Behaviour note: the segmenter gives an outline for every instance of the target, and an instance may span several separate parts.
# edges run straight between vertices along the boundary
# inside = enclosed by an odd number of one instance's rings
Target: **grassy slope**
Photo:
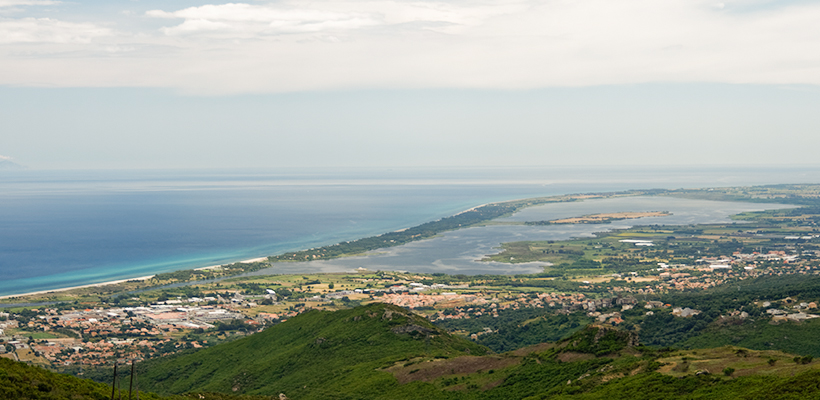
[[[657,350],[635,346],[635,334],[610,327],[589,326],[557,343],[537,346],[507,354],[478,357],[486,349],[437,330],[423,319],[393,305],[372,304],[354,309],[334,312],[312,311],[266,331],[237,341],[169,359],[146,363],[148,371],[141,374],[140,387],[170,393],[213,391],[224,394],[193,394],[187,398],[211,400],[231,400],[236,394],[249,393],[277,397],[280,392],[292,399],[537,399],[541,398],[572,399],[754,399],[759,398],[780,399],[817,398],[820,394],[820,362],[801,364],[790,362],[790,355],[772,351],[759,352],[725,348],[703,351]],[[92,384],[97,395],[77,398],[103,399],[108,389],[105,385]],[[733,377],[723,376],[720,371],[726,367],[737,368]],[[36,389],[43,380],[29,377],[30,386]],[[706,369],[712,371],[712,375],[696,376],[694,372]],[[403,333],[400,328],[415,327],[416,333]],[[4,398],[62,398],[44,397],[0,396]],[[684,362],[692,364],[689,369],[678,368]]]
[[[785,308],[778,300],[791,297],[802,302],[820,301],[820,276],[810,275],[787,275],[783,276],[766,276],[696,292],[675,292],[664,296],[662,300],[680,307],[690,307],[704,310],[713,317],[702,315],[688,319],[673,318],[663,311],[643,319],[643,329],[642,340],[647,343],[688,348],[711,348],[731,345],[760,350],[779,350],[795,354],[820,357],[820,344],[816,339],[820,329],[820,320],[816,319],[802,322],[791,322],[771,323],[771,319],[767,317],[760,302],[770,300],[775,308]],[[728,315],[730,310],[742,308],[753,314],[749,319],[722,318],[718,315]],[[667,342],[659,343],[652,339],[665,338]],[[652,318],[661,322],[650,324]]]
[[[797,400],[818,398],[820,394],[818,387],[820,383],[820,371],[809,371],[790,377],[784,378],[759,375],[732,379],[713,375],[689,376],[678,378],[658,373],[646,373],[612,381],[588,392],[577,392],[565,391],[562,395],[549,398],[559,400],[569,399],[576,400],[604,400],[623,399],[638,400],[693,399],[716,400],[723,399],[730,400],[741,399],[756,400],[760,399]],[[527,399],[546,398],[542,396],[534,396]]]
[[[395,306],[376,303],[366,306],[334,312],[316,310],[303,314],[263,332],[239,340],[159,362],[148,363],[141,381],[144,387],[160,393],[182,393],[192,391],[209,391],[225,393],[274,394],[283,393],[292,398],[372,398],[374,393],[382,393],[388,398],[393,390],[400,386],[391,374],[376,370],[391,365],[397,361],[418,357],[449,357],[466,354],[484,354],[487,349],[464,339],[452,336],[440,330],[422,318]],[[423,329],[407,333],[393,331],[415,326]]]
[[[799,399],[820,397],[820,372],[817,364],[799,365],[789,362],[790,355],[774,351],[758,352],[729,347],[707,351],[688,352],[668,351],[656,352],[651,349],[626,345],[634,338],[627,333],[609,328],[602,331],[595,327],[587,327],[545,351],[533,353],[511,372],[504,383],[476,397],[484,399],[506,399],[510,398],[531,399],[628,399],[632,400],[655,399]],[[676,372],[669,369],[682,359],[695,365],[686,372]],[[730,377],[720,373],[727,365],[738,370]],[[698,376],[695,372],[707,366],[713,370],[712,374]],[[767,359],[775,359],[776,363],[768,364]]]
[[[67,375],[58,374],[41,368],[14,361],[4,358],[0,358],[0,399],[40,399],[59,400],[63,399],[82,400],[100,400],[109,399],[111,394],[111,386]],[[140,391],[140,398],[146,400],[155,400],[161,397]],[[122,387],[125,391],[123,395],[127,397],[127,382]]]
[[[812,320],[801,322],[794,322],[790,321],[772,324],[766,318],[752,321],[731,321],[738,323],[726,324],[714,324],[698,335],[678,344],[680,346],[686,348],[708,348],[731,345],[760,350],[776,349],[795,354],[816,356],[820,358],[820,343],[817,339],[820,328],[820,320]]]

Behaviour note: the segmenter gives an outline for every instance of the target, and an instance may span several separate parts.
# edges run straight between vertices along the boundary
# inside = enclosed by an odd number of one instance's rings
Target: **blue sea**
[[[553,167],[549,168],[477,168],[353,169],[141,171],[0,171],[0,296],[144,276],[162,272],[221,264],[340,242],[405,228],[450,215],[487,202],[539,196],[634,189],[704,187],[788,183],[820,183],[820,168],[739,168]]]

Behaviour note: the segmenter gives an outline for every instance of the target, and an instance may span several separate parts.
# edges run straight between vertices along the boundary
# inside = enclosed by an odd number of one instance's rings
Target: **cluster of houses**
[[[184,300],[171,300],[142,307],[97,308],[77,310],[33,309],[37,314],[23,325],[6,313],[2,326],[6,329],[22,328],[30,332],[47,332],[54,331],[77,337],[36,339],[23,335],[5,336],[0,331],[0,355],[16,359],[22,350],[29,350],[35,355],[44,358],[50,362],[68,365],[74,364],[93,365],[105,364],[111,357],[138,357],[142,355],[155,353],[169,344],[174,348],[184,346],[197,348],[204,345],[195,341],[184,343],[174,339],[169,335],[185,329],[212,328],[215,322],[247,318],[232,308],[238,306],[233,302],[215,305],[199,305],[194,303],[205,302],[209,299],[192,298]],[[10,353],[7,345],[12,346],[14,351]]]
[[[658,263],[658,269],[650,271],[648,276],[641,276],[641,281],[646,283],[642,286],[614,286],[610,289],[615,293],[652,294],[667,292],[671,290],[701,290],[721,285],[733,280],[741,280],[765,275],[810,274],[820,274],[820,270],[805,259],[801,258],[798,252],[789,253],[779,250],[766,253],[755,253],[747,254],[736,252],[732,256],[706,257],[695,260],[695,265]],[[613,278],[621,279],[622,275],[614,273]],[[638,277],[638,272],[632,272],[631,275]]]
[[[470,305],[456,306],[451,309],[439,311],[431,316],[432,320],[466,319],[489,315],[497,318],[499,313],[508,310],[519,310],[525,308],[553,308],[558,313],[568,314],[576,311],[583,310],[590,316],[598,318],[605,314],[603,322],[610,318],[614,318],[615,323],[621,323],[619,312],[603,314],[597,310],[621,306],[623,311],[630,309],[639,302],[633,297],[606,297],[590,299],[581,293],[553,293],[520,294],[503,297],[475,295],[454,295],[444,298],[449,301],[455,301],[459,300]]]
[[[455,292],[442,292],[438,294],[418,294],[392,293],[386,294],[379,298],[379,301],[392,304],[411,309],[423,307],[432,307],[436,305],[443,307],[454,306],[465,303],[480,304],[485,304],[489,301],[482,296],[474,294],[459,294]]]
[[[780,308],[773,307],[772,302],[766,301],[761,304],[762,307],[767,308],[766,313],[771,316],[772,322],[797,321],[797,322],[816,318],[820,318],[820,315],[807,313],[807,311],[819,309],[817,303],[813,302],[798,302],[788,296],[787,298],[780,300]]]
[[[202,347],[205,343],[175,339],[173,334],[184,330],[213,328],[218,322],[238,319],[264,325],[268,321],[281,321],[313,307],[302,303],[282,312],[254,312],[260,299],[276,301],[276,293],[269,289],[267,294],[260,296],[244,296],[238,293],[168,300],[140,307],[126,307],[60,310],[46,308],[35,310],[37,314],[21,323],[12,315],[0,313],[0,356],[11,357],[26,351],[36,354],[53,363],[93,365],[106,363],[113,357],[136,357],[182,347]],[[695,266],[659,264],[659,268],[640,285],[609,287],[608,294],[598,298],[590,298],[581,293],[491,293],[468,291],[469,285],[426,284],[405,281],[382,289],[369,288],[340,290],[306,298],[308,302],[344,299],[348,297],[381,301],[411,309],[435,308],[431,320],[465,319],[486,316],[498,317],[500,312],[532,308],[549,308],[558,313],[584,312],[598,322],[616,325],[624,322],[621,313],[642,305],[650,315],[660,309],[670,309],[673,316],[684,318],[696,316],[701,311],[685,307],[681,308],[655,301],[638,301],[635,296],[675,290],[701,289],[719,285],[734,280],[769,274],[816,274],[820,272],[796,256],[781,251],[762,254],[735,254],[731,257],[699,258]],[[815,303],[790,302],[785,298],[779,308],[763,303],[773,321],[798,321],[820,317],[808,311],[818,308]],[[28,337],[3,335],[18,328],[29,332],[58,331],[64,336],[74,336],[78,338],[33,339]],[[739,311],[737,317],[744,318],[749,315]],[[587,283],[588,287],[604,285]],[[247,315],[256,315],[254,322]]]
[[[92,336],[106,336],[112,334],[129,334],[137,336],[150,336],[182,329],[210,328],[215,321],[245,318],[242,314],[220,305],[182,305],[180,300],[161,302],[143,307],[101,308],[78,310],[68,310],[58,313],[54,310],[46,310],[45,315],[40,315],[28,323],[28,327],[40,330],[47,331],[53,328],[68,328]],[[131,326],[146,325],[140,328]],[[198,299],[188,299],[194,302]]]
[[[406,284],[397,284],[384,289],[366,289],[340,290],[310,297],[306,300],[313,301],[339,300],[354,295],[367,295],[380,296],[380,301],[398,305],[409,308],[414,308],[426,306],[431,306],[437,302],[428,299],[423,302],[426,304],[420,304],[415,301],[419,298],[407,294],[420,294],[424,292],[459,289],[467,289],[470,285],[457,285],[435,284],[427,285],[416,282],[411,282]],[[454,295],[454,292],[445,292],[444,295]]]
[[[6,313],[0,312],[0,327],[0,337],[3,337],[6,330],[14,329],[18,327],[18,323],[16,320],[10,319],[10,314]]]
[[[778,261],[787,264],[797,261],[801,255],[797,254],[790,254],[782,250],[773,250],[766,253],[752,252],[754,253],[746,253],[734,252],[731,257],[726,256],[716,257],[706,257],[696,260],[695,263],[712,270],[719,269],[730,269],[735,266],[741,266],[748,270],[754,269],[756,264],[763,262],[767,262]]]

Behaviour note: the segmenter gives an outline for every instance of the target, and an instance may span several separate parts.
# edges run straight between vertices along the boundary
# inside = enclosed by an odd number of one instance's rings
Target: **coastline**
[[[152,275],[135,278],[114,280],[90,284],[51,289],[5,295],[0,295],[0,300],[53,293],[63,292],[78,289],[111,285],[137,280],[142,281],[152,279],[156,274]],[[521,198],[481,204],[467,209],[452,215],[451,217],[457,217],[490,205],[510,203],[533,199],[547,199],[564,197],[569,195],[556,195],[550,196],[531,198]],[[202,271],[215,269],[234,263],[228,263],[224,264],[214,265],[189,269],[195,271]],[[267,256],[260,257],[234,262],[237,263],[251,263],[264,261],[270,258]],[[409,227],[392,232],[397,233],[411,229],[414,227]]]
[[[143,281],[148,280],[156,276],[155,274],[135,278],[123,279],[102,282],[91,284],[73,286],[60,288],[37,291],[6,295],[0,295],[0,300],[21,297],[53,293],[63,292],[71,290],[93,287],[99,287],[118,284],[130,281]],[[236,262],[240,263],[252,263],[267,260],[267,257],[260,257]],[[218,268],[229,264],[222,264],[205,267],[196,268],[193,270],[206,270]]]
[[[458,222],[457,226],[446,226],[438,227],[433,230],[440,231],[457,230],[478,223],[482,220],[491,220],[500,216],[506,212],[515,212],[521,209],[549,203],[556,201],[575,201],[601,197],[605,198],[648,194],[646,190],[633,190],[606,192],[596,192],[554,195],[541,197],[521,198],[481,204],[441,219],[413,227],[406,228],[371,237],[290,253],[294,255],[302,253],[321,251],[342,245],[365,241],[369,239],[380,239],[378,245],[383,246],[387,243],[388,236],[392,234],[398,234],[419,228],[426,225],[441,223],[445,220],[458,218],[472,212],[477,212],[485,207],[494,206],[504,206],[508,210],[496,212],[494,216],[487,216],[483,215],[476,221],[466,221],[465,226]],[[129,281],[142,281],[150,279],[157,275],[151,275],[137,278],[115,280],[91,284],[5,295],[0,295],[0,300],[21,297],[61,292],[78,289],[118,284]],[[267,260],[273,257],[281,257],[289,253],[278,256],[260,257],[218,265],[187,269],[191,271],[198,271],[215,269],[237,263],[253,263]],[[417,234],[400,243],[391,244],[395,241],[391,240],[387,247],[399,246],[414,241],[424,239],[425,235]],[[675,190],[660,190],[667,195],[677,192],[698,191],[704,189],[679,189]],[[731,199],[735,201],[751,201],[748,199]],[[662,193],[652,193],[651,195],[659,195]],[[526,201],[528,204],[518,204]],[[312,262],[317,258],[314,256]],[[341,256],[326,258],[329,259]],[[720,199],[725,201],[729,199]]]
[[[222,264],[203,267],[195,268],[191,269],[197,271],[209,270],[219,268],[225,265],[229,265],[233,263],[229,263],[227,264]],[[260,257],[246,260],[238,261],[235,263],[251,263],[264,261],[268,259],[268,258],[269,257],[265,256],[264,257]]]
[[[152,279],[156,274],[135,278],[114,280],[90,284],[73,286],[51,289],[20,293],[16,293],[5,295],[0,295],[0,300],[53,293],[63,292],[78,289],[111,285],[137,280],[142,281]],[[577,195],[566,194],[531,198],[519,198],[488,203],[484,203],[464,210],[454,214],[450,217],[457,217],[477,210],[486,206],[500,204],[511,203],[534,199],[547,199],[558,198]],[[229,263],[196,268],[192,268],[189,270],[198,271],[203,271],[215,269],[235,263],[251,263],[264,261],[268,260],[269,256],[263,256]],[[401,233],[414,227],[409,227],[393,231],[393,233]]]
[[[156,275],[150,275],[141,277],[103,282],[91,284],[68,287],[62,288],[38,291],[25,293],[6,295],[0,296],[0,300],[5,299],[27,296],[60,292],[83,288],[98,287],[122,283],[130,281],[144,281],[152,278]]]

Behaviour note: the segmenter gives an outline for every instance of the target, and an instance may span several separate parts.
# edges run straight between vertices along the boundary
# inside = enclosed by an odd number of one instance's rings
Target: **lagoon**
[[[493,225],[469,228],[446,232],[438,237],[389,248],[373,251],[363,256],[295,263],[276,263],[273,267],[252,273],[258,275],[278,273],[333,272],[351,271],[361,267],[371,270],[398,270],[428,273],[467,274],[525,274],[542,272],[545,264],[536,262],[515,264],[480,261],[484,256],[499,252],[501,243],[519,241],[565,240],[580,237],[591,237],[597,232],[643,225],[677,225],[723,223],[731,222],[729,216],[742,212],[793,207],[787,205],[771,203],[753,203],[698,200],[659,196],[638,196],[588,200],[577,202],[547,204],[524,209],[509,217],[496,220],[516,222],[550,220],[598,213],[656,211],[669,211],[671,215],[660,217],[647,217],[617,221],[607,224],[570,224],[537,226],[515,225]]]

